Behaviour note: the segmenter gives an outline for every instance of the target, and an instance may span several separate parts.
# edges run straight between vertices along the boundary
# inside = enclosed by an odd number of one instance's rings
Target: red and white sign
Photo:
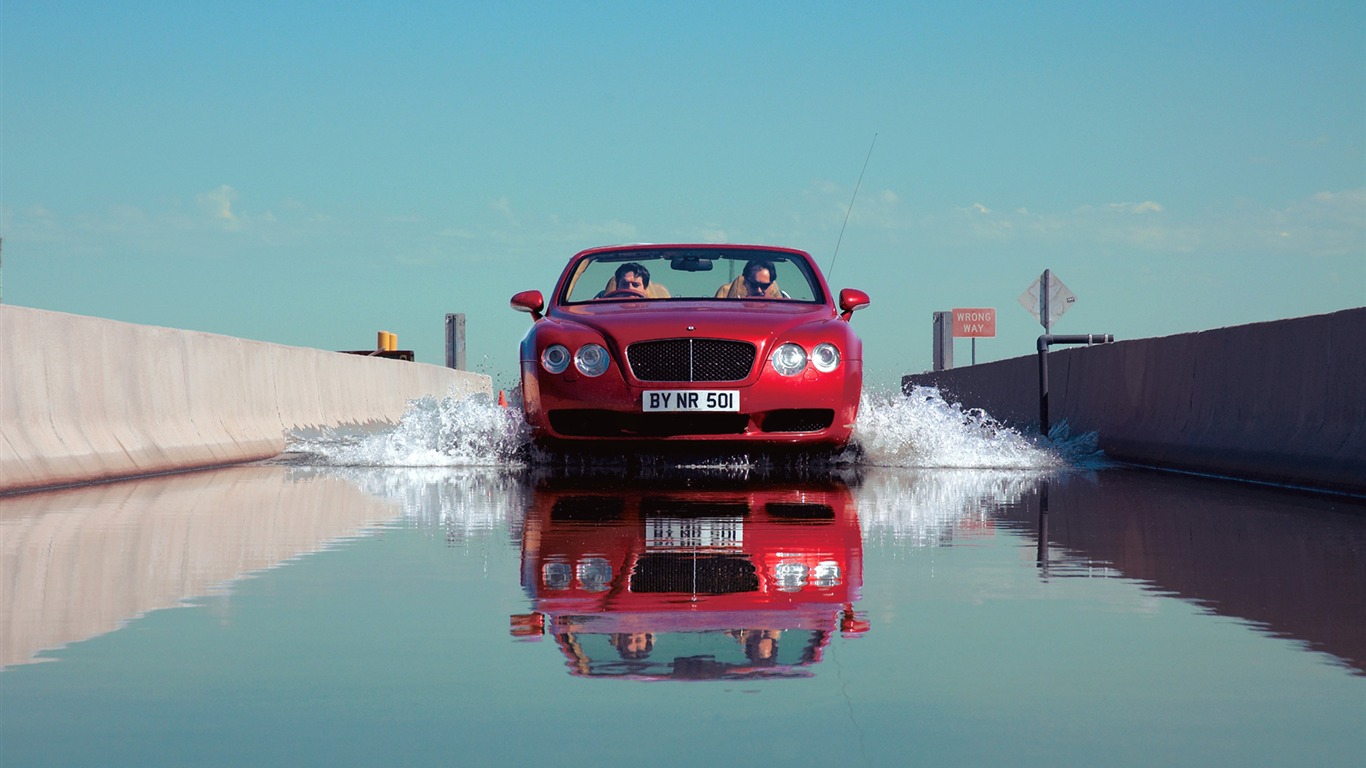
[[[952,334],[954,338],[967,337],[994,337],[996,333],[996,313],[995,308],[953,308],[952,313]]]

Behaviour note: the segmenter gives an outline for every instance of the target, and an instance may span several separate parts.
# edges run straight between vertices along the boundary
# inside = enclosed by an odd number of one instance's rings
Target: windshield
[[[804,302],[825,302],[825,297],[806,260],[793,252],[749,249],[700,248],[644,248],[637,250],[606,252],[580,262],[567,283],[563,303],[621,299],[633,300],[763,299]]]
[[[750,677],[809,677],[811,672],[801,669],[818,662],[830,637],[822,629],[791,629],[754,629],[613,633],[565,632],[557,634],[557,639],[573,660],[571,673],[584,676],[691,679],[730,679]],[[577,617],[591,622],[594,617]]]

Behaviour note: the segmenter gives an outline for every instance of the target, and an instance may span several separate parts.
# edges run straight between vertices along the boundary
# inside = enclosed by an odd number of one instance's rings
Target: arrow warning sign
[[[1059,279],[1052,275],[1050,270],[1046,270],[1019,298],[1019,303],[1035,317],[1042,324],[1046,331],[1050,329],[1052,324],[1075,303],[1076,297]]]

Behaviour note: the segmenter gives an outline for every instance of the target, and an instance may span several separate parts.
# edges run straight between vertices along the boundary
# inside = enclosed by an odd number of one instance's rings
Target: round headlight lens
[[[818,562],[814,570],[814,582],[816,586],[826,588],[838,586],[841,582],[841,570],[838,563],[834,561],[827,560]]]
[[[599,557],[589,557],[577,563],[577,577],[581,587],[586,591],[593,592],[606,591],[610,586],[612,575],[612,569],[610,564],[606,559]]]
[[[774,570],[774,574],[778,590],[785,592],[793,592],[798,591],[807,584],[808,567],[800,562],[783,561],[777,564]]]
[[[555,374],[563,373],[567,368],[571,359],[569,351],[565,346],[558,344],[552,344],[544,350],[541,356],[541,363],[544,369],[550,373]]]
[[[819,372],[827,373],[834,370],[840,364],[840,353],[835,345],[825,341],[815,347],[812,354],[812,363]]]
[[[560,590],[568,589],[572,581],[573,571],[568,563],[551,561],[544,564],[542,570],[543,583],[547,589]]]
[[[770,359],[775,371],[784,376],[793,376],[802,372],[806,368],[807,358],[805,351],[800,345],[793,343],[785,343],[777,348],[772,354]]]
[[[599,344],[590,343],[581,347],[574,356],[574,362],[577,369],[586,376],[591,377],[599,376],[607,370],[610,360],[607,350]]]

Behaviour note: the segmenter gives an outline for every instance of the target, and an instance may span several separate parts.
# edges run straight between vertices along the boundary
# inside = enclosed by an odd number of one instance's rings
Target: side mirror
[[[513,309],[530,313],[533,317],[533,321],[541,319],[544,306],[544,298],[539,290],[529,290],[515,294],[511,299],[510,304]]]
[[[854,311],[868,306],[871,302],[870,298],[867,293],[857,289],[845,288],[840,291],[839,298],[839,306],[841,310],[841,318],[848,321]]]

